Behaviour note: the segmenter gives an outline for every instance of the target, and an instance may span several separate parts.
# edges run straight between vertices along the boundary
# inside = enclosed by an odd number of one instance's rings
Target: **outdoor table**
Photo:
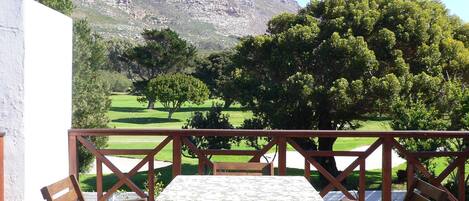
[[[318,193],[304,177],[298,176],[177,176],[164,190],[158,197],[156,201],[323,201],[322,197]]]

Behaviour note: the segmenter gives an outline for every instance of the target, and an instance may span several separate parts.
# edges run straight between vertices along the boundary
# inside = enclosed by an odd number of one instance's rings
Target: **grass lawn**
[[[174,113],[172,119],[168,121],[168,113],[159,102],[157,103],[154,110],[150,110],[146,109],[146,104],[138,102],[136,96],[126,95],[111,95],[112,102],[111,109],[108,115],[111,121],[108,127],[115,128],[180,128],[185,124],[186,120],[190,118],[193,112],[197,111],[204,112],[208,111],[213,104],[223,102],[220,100],[214,99],[206,101],[201,105],[195,105],[188,103],[184,104],[180,110]],[[225,111],[230,117],[231,123],[235,126],[240,126],[245,119],[252,117],[252,112],[242,109],[239,104],[235,104]]]
[[[214,103],[221,103],[221,100],[210,100],[201,105],[185,104],[180,111],[174,113],[172,120],[168,120],[166,110],[162,108],[161,104],[157,104],[155,110],[149,110],[145,108],[146,104],[137,102],[137,96],[126,95],[112,95],[112,108],[108,115],[111,121],[109,127],[114,128],[181,128],[194,111],[198,111],[207,112]],[[108,148],[113,149],[153,149],[165,138],[160,136],[144,137],[113,136],[109,138]],[[334,150],[340,150],[344,151],[371,144],[377,139],[374,138],[339,138],[334,146]],[[235,104],[224,112],[230,116],[231,123],[235,126],[241,125],[244,120],[252,117],[252,113]],[[378,131],[391,130],[388,120],[373,119],[359,121],[362,126],[356,130],[369,131]],[[380,170],[367,171],[367,189],[379,189],[382,181]],[[82,174],[80,178],[80,182],[84,191],[96,191],[95,185],[96,179],[95,175]],[[183,157],[182,174],[197,174],[197,159]],[[172,145],[170,143],[156,155],[156,159],[167,161],[172,161]],[[214,161],[237,162],[247,161],[249,156],[216,156],[211,159]],[[161,174],[160,180],[166,185],[171,181],[171,167],[166,167],[155,170]],[[356,189],[358,185],[358,172],[355,172],[347,178],[347,189]],[[110,188],[117,180],[114,174],[104,176],[104,190]],[[146,172],[141,172],[132,179],[142,188],[146,179]],[[288,175],[303,175],[303,170],[290,168],[286,171]],[[248,150],[253,148],[248,147],[244,142],[238,145],[233,145],[232,149],[241,150]],[[397,178],[396,174],[397,170],[405,169],[406,165],[404,164],[393,169],[393,179]],[[440,165],[436,168],[437,172],[441,172],[445,168],[444,160],[441,161]],[[315,184],[319,177],[317,172],[312,172],[312,183]],[[394,189],[404,189],[406,185],[400,184],[394,184]],[[124,157],[141,158],[144,156],[126,156]],[[469,167],[466,167],[466,173],[469,173]],[[288,150],[294,150],[289,145]],[[269,152],[275,152],[274,147]],[[124,187],[123,190],[129,190]]]

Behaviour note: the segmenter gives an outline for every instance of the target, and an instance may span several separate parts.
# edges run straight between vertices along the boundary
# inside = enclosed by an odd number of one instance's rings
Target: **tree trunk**
[[[148,101],[147,109],[152,109],[153,110],[155,106],[155,101]]]
[[[339,173],[336,162],[334,157],[319,157],[318,159],[317,157],[318,163],[319,163],[332,175],[336,178],[339,174]],[[318,141],[319,142],[318,151],[331,151],[333,150],[333,146],[337,138],[319,138]],[[322,187],[324,187],[329,184],[329,181],[322,175],[320,175],[320,183]]]
[[[332,176],[337,177],[339,174],[335,159],[334,157],[318,157],[317,159],[318,163],[322,165]],[[321,114],[319,118],[319,124],[318,126],[320,130],[335,130],[335,128],[330,117],[328,109],[326,109],[327,107],[326,106],[322,112],[321,110]],[[337,138],[318,138],[318,151],[333,151],[333,146]],[[321,173],[320,175],[320,187],[324,187],[329,184],[329,182]]]
[[[169,122],[172,118],[172,116],[174,112],[170,110],[169,109],[168,116],[168,120]]]
[[[230,99],[226,99],[225,101],[224,99],[224,104],[223,109],[227,109],[232,105],[234,101]]]

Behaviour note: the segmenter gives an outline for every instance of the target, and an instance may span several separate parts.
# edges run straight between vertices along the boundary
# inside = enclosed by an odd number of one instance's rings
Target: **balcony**
[[[382,159],[380,176],[382,180],[380,184],[381,200],[388,201],[393,200],[392,160],[392,151],[395,151],[405,158],[407,166],[407,184],[413,183],[414,175],[418,174],[432,184],[445,190],[449,195],[449,199],[454,201],[461,200],[466,200],[465,193],[454,195],[441,184],[454,171],[456,171],[458,184],[458,192],[465,192],[465,185],[466,179],[465,164],[469,157],[469,148],[461,151],[410,152],[399,143],[397,139],[402,138],[418,138],[463,139],[469,138],[469,132],[457,131],[399,131],[377,132],[341,131],[275,130],[182,130],[160,129],[151,130],[145,129],[134,130],[130,129],[71,129],[69,133],[69,173],[78,176],[78,162],[77,149],[80,143],[96,157],[96,182],[97,200],[107,200],[121,187],[126,186],[138,196],[150,200],[154,200],[154,171],[148,171],[149,192],[145,192],[136,185],[131,179],[148,162],[148,170],[154,170],[154,158],[165,146],[172,146],[172,158],[171,173],[173,178],[183,173],[182,153],[184,146],[197,155],[197,174],[204,175],[207,168],[212,168],[213,162],[209,159],[208,155],[249,156],[249,162],[259,162],[263,156],[276,146],[278,153],[278,161],[276,175],[281,176],[288,175],[286,162],[287,156],[287,147],[299,153],[305,159],[303,175],[315,186],[318,181],[312,178],[310,170],[311,165],[328,180],[329,184],[322,188],[316,188],[323,197],[333,190],[337,190],[347,198],[353,200],[365,200],[367,177],[371,177],[366,169],[366,160],[371,154],[380,150],[382,155]],[[206,150],[200,149],[188,139],[192,136],[245,137],[268,137],[268,143],[259,150]],[[371,138],[375,141],[364,151],[307,151],[300,147],[294,140],[294,138],[312,138],[330,137],[345,138]],[[159,136],[165,139],[158,144],[153,149],[98,149],[86,138],[91,136],[97,137],[114,136]],[[339,156],[354,157],[353,162],[341,172],[339,176],[334,177],[317,161],[318,157],[336,157]],[[124,173],[107,158],[110,155],[144,155],[143,159],[128,173]],[[438,175],[432,175],[419,160],[419,158],[450,157],[454,160]],[[105,192],[103,188],[104,179],[103,172],[103,164],[109,168],[117,178],[117,182]],[[357,194],[353,193],[342,183],[351,174],[358,174]],[[357,167],[358,171],[354,172]]]

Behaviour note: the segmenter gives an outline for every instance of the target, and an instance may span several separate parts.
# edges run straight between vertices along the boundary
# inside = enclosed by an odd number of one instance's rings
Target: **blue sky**
[[[451,13],[457,15],[462,18],[465,22],[469,22],[469,13],[467,10],[469,7],[469,1],[467,0],[442,0],[442,2],[444,2],[449,9]],[[298,2],[301,6],[305,6],[310,0],[297,0]]]

